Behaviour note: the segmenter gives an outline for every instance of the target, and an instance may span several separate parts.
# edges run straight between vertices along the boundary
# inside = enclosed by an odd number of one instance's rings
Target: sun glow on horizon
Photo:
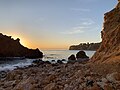
[[[41,50],[59,50],[57,49],[63,50],[68,49],[68,46],[70,45],[61,45],[58,43],[59,44],[55,44],[58,42],[52,42],[52,43],[45,41],[47,42],[42,41],[41,39],[37,41],[36,42],[33,38],[32,40],[31,37],[28,37],[18,32],[9,32],[5,33],[7,32],[3,32],[2,31],[3,35],[11,36],[11,39],[12,37],[15,41],[18,37],[20,40],[20,44],[28,48],[34,49],[39,48]]]
[[[20,40],[20,44],[26,47],[29,46],[27,42],[23,37],[15,35],[12,36],[12,37],[15,41],[18,37]]]
[[[29,48],[30,47],[32,46],[28,43],[28,40],[24,38],[25,37],[16,33],[3,33],[3,35],[11,36],[11,39],[12,37],[15,41],[18,37],[20,40],[20,44],[24,46]]]

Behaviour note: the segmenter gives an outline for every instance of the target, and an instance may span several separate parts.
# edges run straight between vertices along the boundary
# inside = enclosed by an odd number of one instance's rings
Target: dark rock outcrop
[[[69,57],[68,58],[68,63],[72,63],[79,62],[81,63],[89,60],[89,58],[84,51],[80,51],[76,54],[76,58],[74,54],[73,54]]]
[[[58,65],[59,64],[63,64],[62,60],[57,60]]]
[[[81,63],[89,60],[89,58],[84,51],[79,51],[76,55],[77,62],[80,62]]]
[[[76,62],[76,58],[74,54],[72,54],[72,55],[68,57],[68,63],[75,63]]]
[[[20,44],[20,39],[19,38],[15,40],[12,38],[10,37],[12,36],[7,36],[2,34],[1,32],[0,35],[0,57],[18,57],[33,58],[42,58],[43,57],[43,53],[38,50],[40,49],[28,49],[28,48],[23,46],[23,45]]]
[[[101,43],[100,47],[92,58],[91,60],[94,61],[101,62],[99,63],[104,62],[120,62],[120,0],[117,1],[119,1],[117,5],[114,9],[109,12],[105,13],[104,20],[103,29],[101,33],[102,41],[102,43]]]
[[[77,60],[78,59],[81,58],[89,58],[84,51],[79,51],[76,55]]]
[[[70,46],[69,50],[97,50],[99,47],[101,43],[82,43],[78,45],[74,45]]]
[[[44,64],[44,61],[43,61],[39,59],[40,60],[35,60],[31,63],[39,65]]]
[[[72,54],[69,58],[68,56],[68,60],[76,60],[76,58],[74,54]]]

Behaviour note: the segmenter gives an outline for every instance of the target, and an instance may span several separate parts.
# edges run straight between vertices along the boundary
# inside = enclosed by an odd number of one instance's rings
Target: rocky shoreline
[[[103,29],[101,33],[102,38],[102,42],[99,49],[96,52],[90,60],[84,63],[78,62],[62,63],[59,59],[57,63],[50,64],[52,63],[46,61],[46,62],[41,61],[41,60],[34,62],[35,64],[28,67],[16,69],[7,73],[6,77],[2,78],[0,78],[0,90],[120,90],[120,0],[118,0],[118,4],[117,5],[114,9],[109,12],[105,14],[104,21]],[[73,55],[72,55],[68,58],[74,61],[75,59],[79,59]],[[4,73],[0,74],[2,75],[3,74],[4,76]]]
[[[119,90],[120,88],[120,73],[118,72],[110,72],[108,73],[100,72],[99,69],[95,69],[93,68],[93,64],[90,63],[90,61],[82,61],[82,62],[75,60],[71,58],[69,58],[67,62],[65,59],[59,60],[58,59],[56,63],[54,60],[50,62],[49,61],[35,60],[34,59],[33,64],[22,68],[18,67],[15,69],[14,70],[5,72],[5,71],[0,72],[0,90]],[[83,51],[79,51],[76,55],[76,57],[87,59],[89,57],[84,53],[83,55]],[[65,62],[67,63],[64,63]]]
[[[5,72],[5,71],[0,72],[0,77],[1,75],[0,82],[0,90],[119,90],[120,88],[120,72],[116,72],[112,70],[113,71],[108,72],[104,71],[100,72],[99,69],[99,68],[103,69],[101,67],[97,67],[96,66],[100,66],[99,65],[91,64],[92,63],[88,60],[83,61],[79,61],[80,59],[78,58],[87,59],[88,59],[88,55],[87,57],[84,51],[80,51],[76,54],[76,58],[74,55],[74,59],[70,57],[73,55],[71,55],[68,59],[68,61],[64,60],[66,59],[59,60],[58,59],[56,63],[53,59],[51,62],[38,59],[33,61],[33,64],[22,68],[18,67],[15,69],[14,70]],[[96,67],[97,68],[94,68],[94,66]],[[65,62],[67,63],[64,63]]]
[[[24,68],[17,69],[12,71],[7,74],[6,78],[0,80],[0,90],[119,90],[120,88],[120,73],[116,72],[107,74],[96,73],[96,71],[93,71],[92,66],[89,64],[83,64],[76,62],[74,63],[58,64],[42,63],[38,65],[35,65]]]

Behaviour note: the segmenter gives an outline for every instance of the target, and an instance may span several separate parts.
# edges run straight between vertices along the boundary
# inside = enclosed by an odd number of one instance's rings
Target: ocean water
[[[76,55],[79,50],[42,50],[42,51],[44,54],[44,58],[43,59],[44,61],[48,61],[55,60],[55,61],[64,59],[68,60],[67,59],[71,54],[75,54]],[[23,59],[21,60],[17,60],[7,61],[1,64],[0,65],[0,71],[5,70],[13,70],[18,67],[23,67],[31,65],[32,63],[35,59]],[[95,52],[96,51],[85,51],[88,56],[91,57],[92,57]]]
[[[79,50],[78,50],[43,50],[44,56],[44,58],[42,59],[47,60],[57,60],[66,59],[66,61],[68,57],[73,54],[76,55],[78,51],[79,53]],[[91,58],[95,52],[96,51],[85,51],[87,55]]]

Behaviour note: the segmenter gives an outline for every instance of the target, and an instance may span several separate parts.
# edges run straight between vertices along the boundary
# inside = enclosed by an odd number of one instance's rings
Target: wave
[[[22,60],[16,60],[13,62],[12,60],[10,64],[10,62],[8,63],[0,64],[0,71],[14,70],[15,69],[19,67],[20,68],[31,65],[32,63],[35,59],[26,59]]]

